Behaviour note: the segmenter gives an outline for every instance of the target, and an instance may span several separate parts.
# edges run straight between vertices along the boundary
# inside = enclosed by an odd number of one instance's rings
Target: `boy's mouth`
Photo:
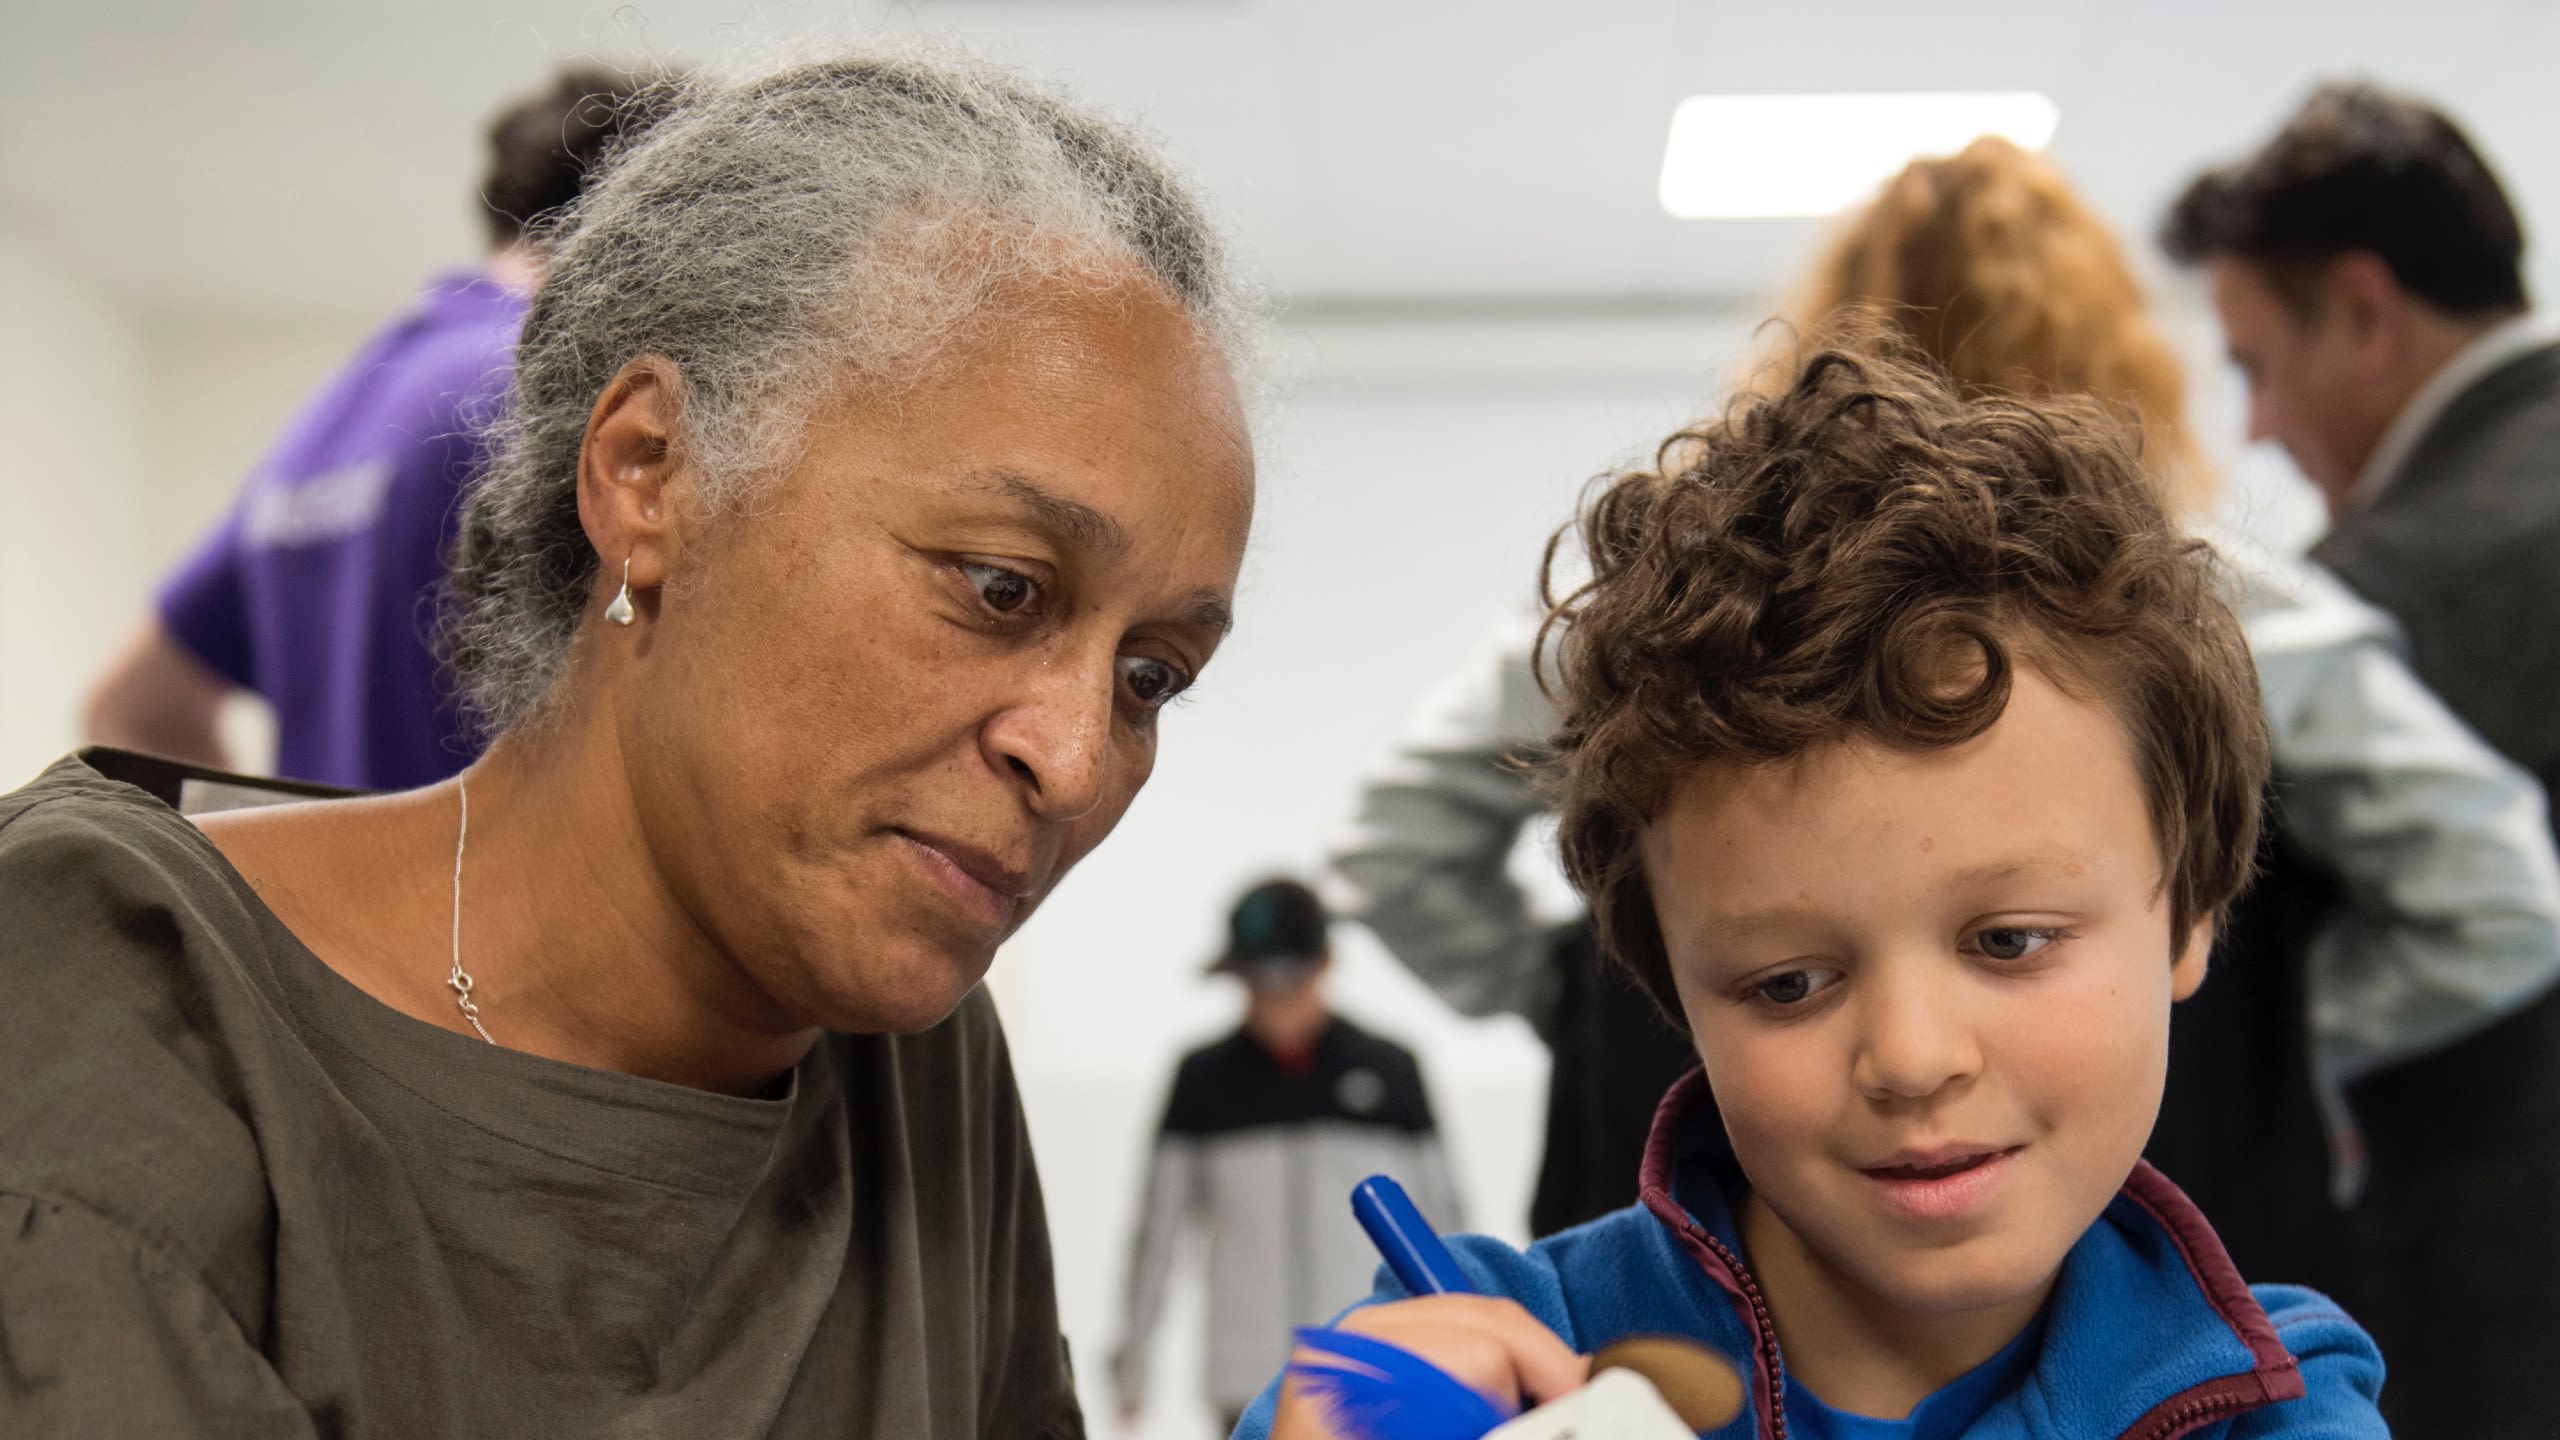
[[[1942,1220],[1958,1218],[1989,1200],[2009,1162],[2023,1146],[2000,1147],[1963,1145],[1897,1153],[1882,1165],[1863,1167],[1860,1172],[1876,1184],[1888,1207],[1914,1219]]]
[[[1883,1179],[1909,1181],[1937,1180],[1968,1171],[2014,1152],[2017,1147],[1963,1147],[1941,1149],[1923,1154],[1906,1152],[1886,1164],[1868,1168],[1863,1172]]]

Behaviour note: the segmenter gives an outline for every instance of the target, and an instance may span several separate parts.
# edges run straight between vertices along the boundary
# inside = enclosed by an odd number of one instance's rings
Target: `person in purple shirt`
[[[309,403],[249,477],[231,510],[160,588],[153,609],[92,688],[84,716],[89,740],[235,769],[215,723],[221,705],[234,690],[257,691],[276,709],[278,774],[353,789],[401,789],[431,783],[460,771],[481,747],[430,644],[434,611],[463,490],[482,465],[479,428],[505,399],[516,337],[541,265],[530,227],[575,197],[590,166],[646,109],[643,84],[610,71],[574,67],[502,111],[492,123],[481,200],[492,248],[482,267],[435,278],[413,308],[384,327]]]

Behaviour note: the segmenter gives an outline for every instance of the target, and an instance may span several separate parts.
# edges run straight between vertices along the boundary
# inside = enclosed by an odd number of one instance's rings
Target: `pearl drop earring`
[[[623,569],[623,580],[620,590],[607,607],[605,615],[608,620],[619,626],[630,626],[637,617],[632,603],[628,577],[630,558],[626,557]]]

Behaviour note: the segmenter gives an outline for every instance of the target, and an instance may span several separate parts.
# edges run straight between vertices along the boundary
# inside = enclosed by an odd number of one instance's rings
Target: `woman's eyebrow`
[[[1232,609],[1226,597],[1212,590],[1204,589],[1193,593],[1185,607],[1185,618],[1193,625],[1209,631],[1213,635],[1221,638],[1231,631],[1233,624]]]
[[[1128,532],[1118,521],[1089,505],[1058,494],[1014,470],[997,469],[973,473],[968,479],[976,488],[996,494],[1030,511],[1036,520],[1083,547],[1116,558],[1130,548]],[[1204,588],[1185,598],[1182,619],[1221,638],[1233,629],[1232,607],[1226,595]]]
[[[978,487],[1021,505],[1043,524],[1085,548],[1116,557],[1126,552],[1130,544],[1126,530],[1114,519],[1091,506],[1055,493],[1015,471],[994,470],[975,473],[970,478]]]

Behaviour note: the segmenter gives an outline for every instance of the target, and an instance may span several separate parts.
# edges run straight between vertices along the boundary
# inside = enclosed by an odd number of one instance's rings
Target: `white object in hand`
[[[1603,1370],[1579,1390],[1526,1413],[1488,1433],[1483,1440],[1695,1440],[1695,1432],[1685,1425],[1650,1380],[1627,1369]]]

